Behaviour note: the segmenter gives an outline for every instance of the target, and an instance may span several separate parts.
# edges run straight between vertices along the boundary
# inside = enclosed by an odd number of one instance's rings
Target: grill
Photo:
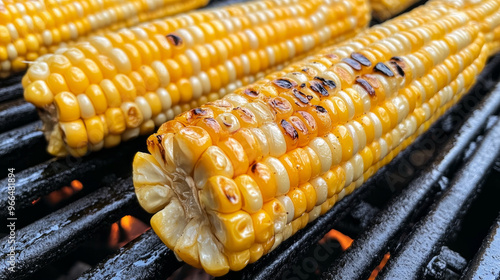
[[[234,279],[367,279],[378,274],[378,279],[491,279],[500,277],[500,205],[497,200],[500,195],[500,84],[500,54],[492,58],[469,93],[414,143],[351,195],[338,202],[330,211],[284,242],[272,252],[240,272],[232,272],[222,278]],[[8,224],[12,219],[8,212],[8,168],[15,168],[15,251],[15,270],[9,270],[10,250],[8,227],[1,227],[0,279],[75,279],[180,279],[201,273],[178,262],[173,254],[150,229],[120,248],[107,246],[110,230],[124,231],[116,222],[128,214],[147,225],[151,216],[141,209],[135,197],[130,175],[132,158],[136,151],[145,150],[145,137],[135,139],[117,147],[93,154],[82,159],[70,158],[52,159],[45,152],[46,143],[34,107],[23,101],[19,75],[3,81],[0,90],[0,170],[0,203],[3,207],[0,218]],[[81,191],[72,188],[74,195],[63,195],[74,183],[84,185]],[[218,5],[242,1],[219,1],[210,5]]]

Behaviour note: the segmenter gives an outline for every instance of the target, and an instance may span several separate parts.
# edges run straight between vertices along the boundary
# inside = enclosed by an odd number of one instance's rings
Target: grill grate
[[[453,272],[467,279],[496,275],[500,278],[500,216],[494,221],[489,221],[490,230],[474,257],[464,258],[446,247],[460,229],[460,222],[472,203],[480,200],[480,192],[495,162],[500,159],[500,123],[497,116],[500,109],[500,55],[492,58],[469,94],[446,114],[426,133],[351,195],[338,202],[330,211],[297,233],[259,261],[238,272],[232,272],[222,278],[231,279],[318,279],[366,279],[387,253],[392,253],[386,266],[381,270],[380,279],[422,278],[433,279],[425,270],[435,263],[431,259],[441,261],[452,255],[465,262],[453,267]],[[135,197],[130,176],[132,158],[136,151],[145,149],[143,137],[80,159],[71,158],[51,159],[44,151],[46,143],[33,107],[22,100],[20,75],[3,81],[0,91],[0,178],[6,178],[8,167],[16,167],[16,213],[20,219],[16,233],[17,268],[13,271],[7,270],[7,254],[9,247],[6,236],[0,240],[0,279],[40,279],[40,272],[81,247],[84,242],[125,215],[132,215],[147,223],[150,216],[141,209]],[[166,279],[183,265],[150,229],[149,230],[110,256],[97,259],[98,264],[84,273],[79,279]],[[85,187],[81,195],[73,200],[49,209],[43,209],[31,203],[75,179],[80,180]],[[356,239],[344,254],[339,246],[331,250],[323,264],[311,257],[311,253],[326,246],[317,244],[333,227]],[[7,188],[0,188],[0,205],[7,205]],[[7,213],[0,211],[0,217],[5,221]],[[0,185],[7,186],[7,179],[1,179]],[[224,4],[238,2],[234,1],[220,1]],[[492,207],[493,211],[500,211],[500,207]]]

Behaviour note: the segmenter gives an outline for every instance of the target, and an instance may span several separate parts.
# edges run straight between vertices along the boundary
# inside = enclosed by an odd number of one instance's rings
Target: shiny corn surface
[[[188,0],[182,1],[178,0],[124,1],[106,0],[102,1],[88,0],[75,1],[63,0],[35,1],[23,1],[3,0],[0,4],[0,78],[4,78],[15,72],[23,71],[28,67],[30,62],[47,53],[53,53],[60,47],[64,47],[67,43],[74,42],[92,34],[135,25],[139,23],[190,10],[206,5],[209,0]]]
[[[60,156],[68,154],[80,156],[92,151],[115,146],[121,142],[142,134],[151,133],[154,128],[184,111],[214,100],[239,87],[250,83],[270,72],[289,60],[297,58],[321,46],[333,43],[354,35],[366,26],[369,19],[367,3],[359,0],[307,0],[266,0],[189,14],[149,23],[101,36],[93,36],[86,42],[78,43],[73,47],[60,49],[54,54],[45,55],[32,64],[23,80],[25,99],[36,106],[45,125],[45,134],[49,141],[48,152]]]
[[[182,260],[215,276],[222,275],[231,270],[238,270],[257,260],[328,210],[339,200],[351,193],[422,133],[469,89],[484,66],[486,59],[498,49],[499,1],[475,1],[467,6],[432,0],[426,5],[386,23],[370,28],[352,39],[320,51],[316,55],[287,67],[218,100],[188,111],[165,123],[147,141],[149,153],[137,153],[133,166],[135,190],[140,203],[148,212],[155,213],[151,220],[152,227],[164,243]]]

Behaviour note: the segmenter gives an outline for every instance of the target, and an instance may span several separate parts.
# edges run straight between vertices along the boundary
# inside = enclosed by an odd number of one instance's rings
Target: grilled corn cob
[[[102,1],[91,1],[87,0],[75,1],[64,0],[60,1],[51,0],[47,1],[22,1],[4,0],[0,5],[0,78],[7,77],[13,72],[23,71],[27,68],[29,61],[34,61],[40,56],[47,53],[53,53],[58,48],[72,41],[76,41],[90,34],[134,25],[138,23],[186,11],[206,5],[209,0],[189,0],[183,1],[179,0],[125,1],[106,0]]]
[[[332,207],[336,202],[352,192],[423,132],[467,91],[497,45],[491,34],[499,24],[498,15],[500,6],[498,1],[485,1],[467,8],[470,12],[436,1],[386,23],[374,27],[339,45],[325,49],[314,56],[270,75],[219,100],[188,111],[165,123],[147,141],[149,153],[138,153],[134,158],[133,177],[136,194],[142,207],[153,215],[151,225],[160,238],[182,260],[215,276],[222,275],[231,270],[239,270],[258,259]],[[484,20],[476,23],[476,16]]]
[[[411,6],[420,1],[421,0],[370,0],[370,4],[372,9],[372,14],[375,19],[382,21],[392,17],[402,12],[407,9]]]
[[[319,47],[353,35],[366,25],[369,20],[367,4],[361,0],[307,0],[267,0],[203,12],[198,12],[145,24],[129,29],[90,38],[88,42],[78,43],[75,47],[57,50],[56,54],[43,56],[32,64],[23,80],[25,99],[38,107],[41,117],[44,121],[49,153],[60,156],[70,153],[75,156],[81,156],[89,150],[98,150],[104,147],[111,147],[138,135],[152,132],[155,125],[159,125],[181,112],[216,99],[239,86],[249,83],[284,62]]]

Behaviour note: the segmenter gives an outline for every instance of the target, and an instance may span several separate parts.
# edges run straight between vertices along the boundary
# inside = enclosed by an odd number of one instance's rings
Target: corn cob
[[[182,0],[120,1],[111,0],[97,1],[82,0],[78,1],[61,0],[37,1],[23,1],[3,0],[0,4],[0,78],[8,76],[13,72],[17,72],[25,70],[29,61],[34,61],[40,56],[47,53],[52,53],[59,47],[66,43],[80,39],[84,36],[105,30],[116,30],[123,27],[136,25],[138,23],[186,11],[206,5],[208,0]]]
[[[188,111],[165,123],[147,141],[149,153],[136,153],[133,165],[133,177],[136,194],[142,207],[153,215],[151,225],[160,238],[182,260],[215,276],[223,275],[230,270],[239,270],[254,262],[331,208],[336,202],[352,192],[423,132],[467,91],[497,44],[490,35],[499,24],[498,17],[500,6],[498,1],[485,1],[467,8],[476,13],[491,25],[489,29],[459,8],[435,1],[386,23],[374,27],[339,45],[325,49],[314,56],[227,95],[222,99]]]
[[[420,1],[421,0],[370,0],[370,4],[372,9],[372,14],[374,18],[380,21],[383,21],[392,17],[402,12],[407,9],[411,6]]]
[[[23,79],[26,100],[38,107],[41,117],[44,121],[49,153],[60,156],[70,154],[80,156],[89,151],[117,145],[122,141],[153,131],[155,124],[159,125],[183,111],[217,99],[225,93],[254,80],[287,61],[297,57],[322,45],[329,44],[353,35],[366,25],[369,20],[366,3],[361,0],[307,0],[268,0],[233,6],[218,10],[198,12],[141,25],[137,27],[90,38],[88,42],[79,43],[72,48],[60,49],[55,54],[42,57],[31,66]]]

